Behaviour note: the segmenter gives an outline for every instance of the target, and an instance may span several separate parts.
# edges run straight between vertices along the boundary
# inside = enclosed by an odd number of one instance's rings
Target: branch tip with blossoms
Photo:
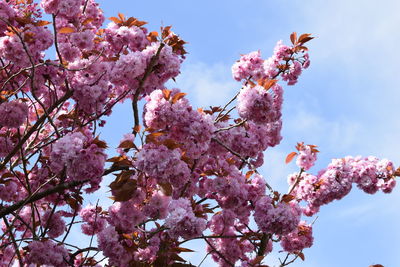
[[[0,1],[0,157],[0,212],[2,232],[0,239],[0,265],[97,266],[106,258],[108,266],[192,266],[181,255],[194,250],[180,246],[190,240],[203,240],[207,246],[207,254],[220,266],[264,266],[265,257],[274,249],[288,252],[280,266],[285,266],[304,256],[303,250],[313,245],[312,225],[301,218],[316,214],[320,207],[344,196],[351,190],[353,184],[370,194],[380,191],[390,193],[400,172],[389,160],[372,157],[348,157],[334,160],[316,175],[308,173],[316,160],[316,146],[299,143],[286,161],[295,159],[300,171],[288,177],[289,189],[287,195],[275,191],[257,170],[264,164],[264,151],[279,144],[281,140],[283,93],[283,84],[294,85],[310,63],[306,43],[314,38],[309,34],[292,34],[290,47],[278,41],[270,58],[262,59],[260,50],[243,55],[232,66],[233,78],[241,84],[224,106],[194,109],[183,91],[176,88],[168,89],[165,84],[179,75],[186,54],[185,41],[173,32],[171,26],[163,27],[160,33],[148,30],[144,21],[118,13],[104,28],[105,17],[95,0],[43,0],[39,3],[28,0]],[[112,140],[103,141],[97,133],[98,127],[104,127],[115,106],[126,100],[132,101],[133,131],[124,135],[115,151],[107,149]],[[108,207],[83,204],[89,194],[99,192],[104,178],[112,180],[109,186],[113,204]],[[66,242],[68,236],[78,232],[90,236],[89,244]],[[52,47],[56,49],[54,59],[45,53]],[[43,12],[51,16],[51,21],[43,21]],[[138,109],[140,100],[145,104],[143,110]],[[96,258],[101,251],[103,259]]]

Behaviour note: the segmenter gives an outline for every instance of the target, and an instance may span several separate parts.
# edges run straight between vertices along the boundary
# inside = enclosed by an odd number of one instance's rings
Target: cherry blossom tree
[[[314,38],[309,34],[290,34],[290,46],[278,41],[270,58],[264,59],[259,51],[243,55],[232,66],[233,77],[238,83],[235,96],[225,104],[207,109],[193,107],[180,89],[166,87],[165,83],[177,77],[186,54],[184,41],[168,27],[162,27],[160,32],[147,30],[146,22],[119,14],[103,28],[105,19],[99,6],[92,0],[46,0],[36,3],[31,0],[0,0],[0,215],[1,219],[0,266],[195,266],[184,260],[184,253],[192,251],[183,244],[199,238],[207,244],[207,254],[220,266],[268,266],[268,254],[274,249],[284,251],[280,266],[286,266],[298,259],[304,260],[303,250],[313,245],[312,218],[322,206],[347,195],[354,185],[370,195],[379,191],[390,193],[396,184],[395,177],[399,175],[391,161],[374,157],[347,157],[334,160],[315,175],[308,172],[317,159],[317,146],[298,143],[295,151],[287,155],[286,164],[295,159],[299,171],[288,176],[288,192],[282,193],[275,191],[257,170],[263,163],[263,152],[281,142],[283,86],[296,84],[302,72],[310,65],[307,43]],[[125,101],[131,103],[134,122],[131,132],[124,134],[117,148],[108,148],[106,137],[98,134],[99,128],[105,125],[115,106]],[[82,205],[85,197],[99,190],[104,176],[109,180],[111,206]],[[91,237],[90,244],[69,244],[66,238],[75,231]],[[139,102],[145,103],[143,110],[139,110]]]

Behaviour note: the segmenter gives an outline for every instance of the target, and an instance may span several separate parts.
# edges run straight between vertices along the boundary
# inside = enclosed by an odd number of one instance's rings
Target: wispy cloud
[[[182,90],[188,93],[188,97],[192,99],[194,105],[197,105],[203,107],[224,105],[229,99],[233,97],[240,88],[240,84],[234,81],[231,75],[230,65],[219,63],[210,65],[202,62],[195,62],[183,66],[182,73],[176,80],[176,85]]]

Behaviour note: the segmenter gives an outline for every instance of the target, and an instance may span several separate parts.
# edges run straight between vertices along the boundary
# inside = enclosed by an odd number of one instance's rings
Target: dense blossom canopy
[[[1,216],[0,259],[1,266],[117,266],[194,266],[184,261],[182,254],[191,250],[182,246],[187,241],[201,239],[206,243],[208,255],[221,266],[263,266],[264,257],[274,249],[282,250],[288,255],[281,266],[285,266],[299,257],[304,259],[303,249],[313,245],[312,223],[305,221],[303,216],[314,216],[323,205],[342,198],[350,192],[353,184],[370,195],[379,191],[390,193],[396,184],[395,177],[399,174],[390,160],[373,157],[348,157],[336,159],[315,175],[307,172],[315,163],[318,151],[314,145],[297,144],[297,151],[288,154],[287,163],[295,158],[300,171],[288,176],[289,190],[285,195],[275,191],[257,170],[264,162],[263,151],[281,143],[283,86],[296,84],[301,74],[310,64],[306,43],[313,38],[308,34],[291,34],[291,46],[278,42],[270,58],[263,59],[260,50],[243,55],[232,66],[233,77],[241,87],[226,105],[207,109],[193,107],[180,89],[166,87],[165,83],[179,75],[181,64],[185,58],[184,41],[168,27],[163,27],[160,33],[148,31],[143,21],[120,14],[106,22],[101,10],[94,0],[42,0],[39,5],[30,0],[0,0],[0,212]],[[110,149],[97,130],[105,125],[115,106],[125,101],[131,102],[134,120],[133,131],[122,136],[117,150]],[[103,178],[109,186],[112,205],[105,207],[93,203],[83,206],[83,199],[100,189]],[[69,244],[67,236],[79,232],[91,237],[90,244]],[[141,112],[138,107],[139,100],[145,104]]]

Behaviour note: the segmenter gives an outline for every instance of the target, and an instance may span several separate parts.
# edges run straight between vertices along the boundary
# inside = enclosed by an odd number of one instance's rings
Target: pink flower
[[[259,228],[264,232],[275,234],[282,235],[289,233],[294,230],[297,226],[300,220],[301,211],[297,203],[289,203],[280,202],[274,206],[272,203],[272,199],[266,196],[256,202],[256,205],[254,214],[254,218]]]
[[[315,163],[317,159],[317,152],[318,152],[315,148],[315,146],[305,145],[301,143],[297,147],[299,152],[296,161],[297,166],[302,169],[307,170],[311,168]]]
[[[313,242],[312,230],[312,226],[311,225],[307,225],[306,222],[302,221],[295,230],[286,235],[284,235],[281,239],[281,245],[284,250],[291,253],[298,251],[302,251],[304,248],[308,248],[312,246]]]
[[[68,266],[69,255],[67,249],[62,245],[56,243],[50,240],[44,241],[32,241],[28,247],[29,253],[26,258],[27,262],[28,263],[42,265],[48,265],[57,267],[61,267]]]
[[[47,235],[52,238],[54,238],[58,237],[64,233],[65,229],[65,222],[62,218],[60,213],[51,211],[53,210],[48,210],[42,215],[41,220],[41,226],[48,230]]]
[[[82,232],[87,235],[92,235],[97,234],[102,231],[105,227],[107,223],[106,220],[103,215],[100,214],[101,208],[99,207],[95,208],[97,207],[90,205],[81,210],[79,214],[82,218],[82,219],[85,223],[81,225]]]
[[[188,199],[183,198],[179,198],[179,199],[171,201],[169,207],[169,214],[165,221],[165,226],[169,228],[168,232],[172,238],[176,238],[180,236],[186,239],[195,237],[200,235],[205,230],[206,226],[206,220],[199,218],[195,217],[189,201]]]
[[[261,57],[260,51],[255,51],[245,55],[242,55],[240,59],[232,66],[232,70],[233,78],[238,81],[245,80],[251,77],[252,79],[256,80],[260,79],[264,77],[264,73],[263,64],[264,60]]]
[[[28,116],[28,108],[26,104],[22,102],[15,100],[14,101],[8,102],[7,102],[0,104],[0,126],[8,127],[13,128],[17,128],[23,124],[26,120]]]

